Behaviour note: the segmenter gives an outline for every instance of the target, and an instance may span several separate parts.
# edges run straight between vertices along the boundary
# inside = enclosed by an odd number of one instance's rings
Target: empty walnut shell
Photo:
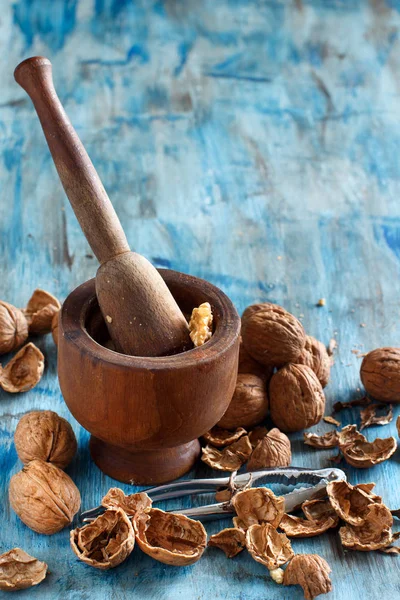
[[[270,571],[278,568],[288,562],[294,555],[290,542],[286,535],[279,532],[269,523],[251,525],[246,532],[246,546],[253,559],[266,566]]]
[[[25,589],[40,584],[46,577],[48,567],[46,563],[42,562],[28,554],[20,548],[14,548],[0,556],[0,590],[7,591],[12,591]]]
[[[53,317],[59,310],[61,306],[60,302],[52,294],[40,289],[36,289],[33,293],[24,311],[26,317],[29,325],[29,333],[34,334],[42,334],[49,333],[51,330]]]
[[[81,500],[79,490],[69,476],[58,467],[40,460],[34,460],[23,467],[23,469],[12,477],[9,486],[9,498],[11,507],[23,522],[34,531],[49,535],[59,531],[71,523],[74,516],[80,508]]]
[[[111,488],[101,501],[102,506],[109,508],[119,508],[125,512],[128,517],[134,517],[142,512],[148,512],[152,506],[152,501],[148,495],[144,492],[134,493],[126,496],[120,488]]]
[[[377,550],[386,547],[392,543],[393,537],[391,527],[393,523],[393,518],[389,509],[383,504],[374,503],[369,505],[365,515],[364,522],[361,526],[357,527],[351,525],[347,525],[339,529],[341,541],[343,546],[350,549],[362,551],[366,551]]]
[[[367,393],[381,402],[400,403],[400,348],[385,347],[376,349],[368,353],[364,358],[361,365],[360,372],[361,380]]]
[[[275,368],[271,365],[264,365],[256,361],[249,353],[244,346],[242,338],[240,339],[239,358],[238,369],[238,373],[247,374],[251,374],[256,375],[262,379],[266,382],[269,382]]]
[[[338,446],[339,443],[338,432],[334,430],[321,435],[318,435],[314,433],[306,432],[303,435],[305,444],[315,448],[322,449],[330,449]]]
[[[238,374],[235,391],[227,410],[218,423],[219,427],[232,430],[238,427],[250,428],[257,425],[265,419],[268,413],[268,397],[265,383],[261,378],[255,375],[247,374]]]
[[[305,600],[312,600],[319,595],[329,593],[333,587],[329,575],[331,569],[326,561],[320,556],[313,554],[296,554],[289,563],[285,571],[283,585],[300,585],[303,589]]]
[[[395,452],[397,447],[397,443],[394,437],[383,439],[378,438],[371,442],[359,440],[355,441],[353,444],[341,449],[347,463],[357,468],[368,468],[388,460]]]
[[[270,523],[275,528],[277,528],[284,514],[284,497],[277,497],[269,488],[252,488],[239,492],[232,497],[232,504],[240,521],[241,528],[247,528],[255,524],[260,524],[266,522]]]
[[[131,523],[128,517],[122,509],[116,508],[110,508],[90,523],[80,528],[72,530],[70,534],[70,541],[72,549],[79,559],[91,566],[101,570],[107,570],[115,567],[122,563],[131,553],[134,547],[135,541],[135,534]]]
[[[331,504],[330,499],[315,499],[311,500],[307,500],[303,503],[301,507],[304,514],[308,520],[313,521],[321,519],[325,519],[328,517],[336,517],[336,513]]]
[[[58,346],[59,322],[60,311],[57,311],[53,316],[51,324],[51,331],[54,343]]]
[[[325,397],[320,383],[314,372],[307,365],[288,364],[273,375],[269,386],[270,404],[270,416],[276,427],[285,432],[295,432],[312,426],[318,423],[323,417],[325,408]]]
[[[353,445],[357,441],[366,441],[365,436],[358,431],[356,425],[349,425],[344,427],[341,431],[337,432],[338,444],[341,450],[343,450],[348,447]]]
[[[254,359],[265,365],[280,366],[288,362],[294,362],[305,346],[306,338],[303,326],[294,316],[278,305],[267,303],[248,306],[242,315],[242,337],[245,348]]]
[[[282,518],[282,519],[278,527],[283,530],[288,537],[293,538],[305,538],[317,536],[323,533],[329,529],[337,526],[339,521],[337,515],[324,517],[317,520],[311,520],[286,514]]]
[[[208,445],[202,449],[202,453],[201,460],[212,468],[224,471],[228,471],[232,472],[238,470],[249,458],[252,452],[252,447],[247,435],[240,438],[232,444],[221,449],[215,448],[209,445]]]
[[[235,528],[227,528],[222,530],[216,534],[210,536],[208,543],[208,546],[220,548],[225,553],[228,558],[232,558],[241,552],[246,546],[246,539],[245,532],[241,529],[233,527]]]
[[[137,542],[141,550],[156,560],[165,564],[177,566],[183,566],[190,565],[199,560],[203,553],[207,542],[207,534],[202,524],[183,515],[170,513],[157,509],[150,509],[149,512],[139,514],[133,522]]]
[[[35,387],[42,377],[44,369],[44,357],[41,351],[32,343],[28,343],[18,352],[0,372],[0,385],[5,391],[13,393],[25,392]]]
[[[301,353],[296,360],[296,364],[304,364],[311,368],[317,376],[323,388],[328,384],[330,375],[331,358],[328,354],[327,350],[324,344],[312,336],[307,336],[305,346]]]
[[[40,459],[46,462],[50,462],[60,468],[64,468],[70,463],[76,452],[77,448],[77,443],[75,435],[70,424],[63,418],[53,411],[48,410],[46,411],[33,411],[26,414],[20,419],[16,428],[14,436],[14,441],[17,453],[21,461],[25,464],[35,459]]]
[[[371,493],[364,485],[354,486],[345,481],[330,482],[327,486],[327,491],[329,499],[333,508],[339,517],[348,523],[355,526],[360,526],[364,524],[365,519],[369,512],[369,506],[373,503],[382,503],[382,498]]]
[[[284,467],[289,466],[291,462],[291,446],[289,438],[277,428],[273,428],[259,441],[255,447],[247,464],[247,471],[254,471],[261,468]]]
[[[222,448],[231,444],[247,433],[245,429],[241,427],[238,428],[234,431],[230,431],[216,426],[202,436],[205,441],[213,446],[218,448]]]
[[[4,354],[15,350],[25,342],[28,336],[28,324],[24,314],[21,310],[6,302],[0,301],[0,354]]]

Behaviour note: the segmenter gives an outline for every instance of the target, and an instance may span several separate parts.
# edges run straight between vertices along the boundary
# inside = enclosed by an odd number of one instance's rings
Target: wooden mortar
[[[240,319],[231,301],[221,290],[204,280],[163,268],[160,273],[183,313],[190,315],[193,308],[206,301],[211,304],[214,318],[214,332],[210,340],[202,346],[176,355],[163,357],[136,357],[118,353],[104,346],[109,337],[96,297],[94,278],[75,289],[64,302],[60,316],[58,370],[61,389],[70,411],[83,427],[91,433],[90,448],[93,460],[107,475],[124,482],[139,485],[159,484],[178,478],[189,470],[199,456],[200,446],[197,438],[213,427],[226,411],[233,394],[236,381],[239,345]]]

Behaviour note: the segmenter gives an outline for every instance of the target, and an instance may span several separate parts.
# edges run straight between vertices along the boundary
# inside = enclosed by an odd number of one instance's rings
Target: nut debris
[[[237,377],[236,387],[231,401],[226,412],[220,420],[217,425],[222,428],[232,430],[238,427],[243,427],[247,429],[257,425],[265,419],[268,413],[268,397],[264,380],[255,375],[249,374],[239,374]]]
[[[243,344],[251,356],[259,362],[266,365],[281,366],[288,362],[294,362],[302,351],[306,342],[305,330],[299,320],[280,306],[269,303],[262,303],[248,306],[242,315],[242,332]]]
[[[9,498],[11,507],[22,521],[33,530],[39,533],[50,535],[59,531],[71,523],[74,516],[79,510],[81,502],[80,494],[78,489],[72,480],[67,474],[57,467],[41,460],[34,460],[24,466],[22,470],[11,478],[9,489]]]
[[[299,538],[305,538],[317,536],[323,533],[329,529],[337,526],[339,521],[338,516],[327,516],[315,520],[303,519],[303,518],[285,514],[282,519],[278,527],[283,530],[288,537]]]
[[[201,304],[198,308],[194,308],[189,323],[189,327],[190,337],[195,347],[201,346],[211,338],[212,334],[212,327],[213,317],[210,303],[206,302]]]
[[[312,426],[318,423],[323,417],[325,408],[325,397],[320,383],[314,372],[307,365],[288,364],[273,375],[269,388],[270,411],[271,419],[280,430],[286,432],[295,432]]]
[[[291,455],[291,446],[289,438],[277,428],[273,428],[270,432],[265,435],[257,444],[254,449],[247,465],[247,470],[252,471],[263,468],[278,467],[285,467],[290,465],[292,456]]]
[[[215,447],[220,448],[227,446],[238,440],[241,437],[247,434],[246,430],[242,427],[238,427],[235,431],[231,431],[223,429],[216,426],[202,436],[205,441]]]
[[[323,388],[328,384],[330,376],[331,359],[324,344],[312,336],[307,336],[305,346],[301,353],[296,360],[296,364],[304,364],[311,368],[317,376]]]
[[[273,527],[277,528],[284,514],[284,498],[275,496],[271,490],[267,488],[252,488],[239,492],[232,497],[232,504],[240,521],[241,528],[247,528],[255,524],[261,524],[265,522],[270,523]]]
[[[338,516],[348,524],[358,527],[363,525],[369,513],[369,506],[374,503],[382,504],[382,498],[372,493],[374,484],[361,484],[354,486],[344,481],[330,482],[327,486],[327,493],[332,506]]]
[[[70,541],[72,549],[79,559],[91,566],[103,570],[107,570],[115,567],[122,563],[130,554],[134,548],[135,540],[135,534],[131,523],[124,511],[118,508],[110,508],[92,522],[80,528],[72,530],[70,534]]]
[[[52,322],[54,315],[58,313],[61,307],[61,305],[57,298],[48,292],[41,289],[36,289],[33,293],[24,311],[27,320],[29,325],[29,333],[34,334],[42,334],[49,333],[52,328]]]
[[[321,435],[319,435],[312,433],[306,432],[303,434],[304,438],[304,443],[312,447],[322,449],[328,449],[332,448],[337,447],[339,442],[338,433],[336,430],[334,430]]]
[[[254,560],[266,566],[269,571],[277,569],[288,562],[294,555],[290,542],[286,535],[279,532],[269,523],[251,525],[246,532],[246,547]]]
[[[367,397],[369,396],[363,396],[362,398],[358,398],[352,401],[346,402],[336,402],[333,406],[333,410],[334,412],[338,412],[344,409],[348,408],[352,408],[358,406],[365,406],[369,405],[372,401]]]
[[[357,468],[367,468],[383,462],[387,460],[393,455],[397,448],[397,443],[394,437],[383,439],[378,438],[371,442],[359,440],[344,448],[339,446],[347,463]]]
[[[12,591],[26,589],[39,584],[45,579],[47,573],[48,567],[46,563],[42,562],[26,553],[26,552],[18,547],[0,555],[0,590],[7,591]]]
[[[331,416],[328,415],[323,417],[323,421],[325,421],[325,422],[336,426],[340,426],[341,424],[341,422]]]
[[[360,372],[361,380],[367,392],[374,398],[382,402],[400,403],[400,348],[385,347],[376,349],[368,353],[364,358],[361,365]]]
[[[3,301],[0,301],[0,354],[4,354],[15,350],[25,342],[28,336],[28,324],[25,316],[21,310]]]
[[[320,556],[313,554],[296,554],[289,563],[285,571],[283,585],[300,585],[303,589],[305,600],[312,600],[319,595],[329,593],[333,587],[329,575],[331,569],[326,561]]]
[[[361,422],[360,431],[372,425],[385,425],[389,423],[393,420],[393,412],[392,405],[382,404],[371,404],[360,411]],[[376,414],[378,410],[383,408],[386,412],[386,414],[380,415]]]
[[[202,449],[202,453],[201,460],[212,468],[225,471],[237,471],[248,459],[253,451],[248,437],[247,435],[240,438],[232,444],[222,449],[215,448],[209,445],[208,445]]]
[[[41,379],[44,369],[44,357],[41,351],[32,343],[28,343],[13,357],[5,367],[0,369],[0,386],[6,391],[12,393],[25,392],[35,387]]]
[[[245,532],[241,529],[235,527],[224,529],[209,537],[208,546],[220,548],[225,553],[228,558],[232,558],[241,552],[246,546],[246,539]]]
[[[340,528],[339,533],[342,545],[347,548],[360,551],[368,551],[377,550],[389,546],[393,541],[393,537],[391,527],[393,523],[393,518],[388,508],[384,504],[374,503],[368,506],[364,517],[364,521],[362,525],[357,527],[349,525]]]
[[[183,515],[168,513],[161,510],[152,508],[149,512],[140,513],[133,521],[137,542],[142,551],[162,563],[175,566],[184,566],[193,564],[201,558],[207,543],[207,534],[202,524]]]
[[[70,424],[56,413],[48,410],[46,411],[33,411],[26,414],[19,420],[14,436],[14,441],[17,453],[21,461],[25,464],[35,459],[40,459],[46,462],[50,462],[60,468],[64,468],[72,461],[77,449],[77,443],[75,435]]]
[[[134,518],[142,512],[148,512],[152,506],[152,501],[148,495],[144,492],[134,493],[126,496],[120,488],[111,488],[101,501],[102,506],[109,508],[118,508],[124,511],[129,518]]]

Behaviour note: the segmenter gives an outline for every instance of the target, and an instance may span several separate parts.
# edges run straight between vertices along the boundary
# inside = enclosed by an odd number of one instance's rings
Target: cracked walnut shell
[[[286,585],[300,585],[303,589],[305,600],[312,600],[319,595],[329,593],[333,587],[329,575],[331,569],[326,561],[320,556],[313,554],[296,554],[290,562],[285,570],[283,584]]]
[[[336,515],[332,516],[325,516],[316,520],[304,519],[303,518],[285,514],[282,519],[278,527],[283,530],[288,537],[295,538],[307,538],[316,536],[323,533],[329,529],[337,526],[339,521],[338,517]]]
[[[254,359],[265,365],[280,366],[288,362],[294,362],[305,346],[306,336],[302,324],[294,316],[278,305],[267,303],[250,305],[245,310],[242,317],[242,337],[245,348]]]
[[[347,524],[339,530],[340,538],[343,546],[350,549],[361,551],[369,551],[381,549],[390,545],[393,541],[393,537],[391,528],[393,523],[393,518],[389,509],[384,504],[374,503],[368,506],[364,516],[364,521],[362,525],[357,527]]]
[[[260,524],[266,522],[270,523],[275,528],[277,528],[284,514],[284,497],[277,497],[269,488],[251,488],[234,494],[231,502],[236,512],[238,520],[241,524],[240,528],[247,528],[254,524]]]
[[[361,380],[367,393],[380,402],[400,403],[400,348],[388,347],[376,349],[368,353],[364,358],[361,365],[360,372]]]
[[[232,430],[238,427],[251,428],[263,421],[266,417],[268,413],[268,399],[265,382],[260,377],[250,374],[238,374],[235,390],[231,401],[225,413],[217,425],[222,428]]]
[[[45,579],[48,568],[47,564],[31,556],[18,547],[0,555],[0,590],[5,591],[12,591],[26,589],[39,584]]]
[[[220,548],[228,558],[232,558],[241,552],[246,546],[246,539],[245,532],[241,529],[235,527],[231,528],[227,528],[222,530],[216,534],[210,536],[207,546]]]
[[[24,314],[21,310],[6,302],[0,301],[0,354],[5,354],[16,349],[24,343],[28,336],[28,324]]]
[[[132,493],[134,494],[127,495],[119,488],[111,488],[103,498],[101,504],[106,508],[121,508],[129,518],[134,518],[142,512],[148,512],[152,506],[152,501],[146,492]]]
[[[377,438],[372,442],[368,442],[364,437],[364,440],[357,440],[353,443],[343,448],[344,447],[339,446],[347,463],[357,468],[368,468],[381,463],[389,459],[395,452],[397,448],[397,443],[394,437],[383,439]]]
[[[52,321],[55,314],[57,314],[61,307],[60,302],[51,294],[41,289],[36,289],[33,293],[24,311],[27,320],[29,325],[29,333],[34,334],[42,334],[49,333],[52,328]]]
[[[58,467],[40,460],[34,460],[23,467],[23,469],[12,477],[9,486],[9,498],[11,507],[22,521],[33,530],[39,533],[50,535],[59,531],[71,523],[81,504],[80,494],[78,489],[70,477]]]
[[[301,353],[296,360],[296,364],[303,364],[309,366],[317,376],[323,388],[328,384],[330,375],[331,359],[324,344],[312,336],[307,336],[305,346]]]
[[[282,467],[286,467],[290,465],[291,461],[291,446],[289,438],[277,428],[273,428],[257,443],[252,453],[247,465],[247,471],[254,471],[263,468]]]
[[[142,512],[133,521],[137,542],[142,551],[162,563],[175,566],[185,566],[193,564],[201,558],[207,543],[207,534],[202,524],[183,515],[165,512],[161,510],[152,508],[149,512]]]
[[[241,437],[247,434],[246,430],[242,427],[238,427],[235,431],[231,431],[223,429],[216,426],[202,436],[205,441],[213,446],[218,448],[222,448],[231,444],[236,441]]]
[[[12,393],[25,392],[35,387],[40,381],[44,371],[44,357],[41,351],[32,343],[29,343],[24,346],[19,351],[7,364],[4,368],[0,367],[0,386],[6,391]]]
[[[221,449],[215,448],[210,445],[208,445],[202,449],[202,453],[201,460],[212,468],[224,471],[236,471],[247,461],[251,454],[252,450],[251,444],[247,435],[240,438],[232,444]]]
[[[128,517],[122,509],[116,508],[109,508],[105,512],[90,523],[80,528],[72,530],[70,534],[70,541],[72,549],[79,559],[91,566],[101,570],[107,570],[115,567],[122,563],[130,554],[134,548],[135,540],[135,534],[131,523]]]
[[[307,365],[288,364],[273,375],[269,386],[270,416],[276,427],[285,432],[295,432],[312,426],[318,423],[323,417],[325,408],[325,397],[320,383],[314,372]]]
[[[303,435],[304,441],[305,444],[315,448],[322,449],[330,449],[338,446],[339,443],[338,432],[334,430],[321,435],[309,432],[305,432]]]
[[[48,410],[44,411],[33,411],[26,414],[20,419],[16,428],[14,436],[14,441],[17,453],[21,461],[25,464],[35,459],[40,459],[46,462],[50,462],[60,468],[64,468],[70,463],[76,452],[77,448],[77,443],[75,435],[71,426],[66,420],[53,411]]]
[[[372,493],[373,484],[361,484],[354,486],[345,481],[336,481],[328,483],[327,488],[327,493],[332,506],[338,516],[346,522],[355,526],[359,526],[363,525],[369,512],[369,506],[373,503],[382,503],[382,498]]]
[[[286,535],[279,532],[269,523],[251,525],[246,532],[246,546],[253,559],[266,566],[270,571],[274,570],[287,563],[294,555],[290,542]]]
[[[308,520],[313,521],[321,519],[325,519],[328,517],[335,517],[336,513],[331,504],[330,499],[313,499],[311,500],[307,500],[302,503],[301,508],[304,514]]]

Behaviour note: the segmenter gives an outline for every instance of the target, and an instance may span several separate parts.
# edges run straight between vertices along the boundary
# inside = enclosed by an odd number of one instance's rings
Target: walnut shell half
[[[79,490],[69,476],[58,467],[40,460],[34,460],[23,467],[23,469],[12,477],[9,486],[9,497],[11,507],[23,522],[34,531],[49,535],[59,531],[71,523],[74,516],[79,510],[81,502]]]
[[[218,448],[222,448],[231,444],[236,441],[241,437],[247,434],[246,430],[242,427],[238,427],[235,431],[231,431],[223,429],[216,426],[202,436],[205,441],[213,446]]]
[[[328,384],[330,375],[331,359],[324,344],[312,336],[307,336],[305,346],[303,350],[296,360],[296,364],[304,364],[310,367],[317,376],[323,388]]]
[[[26,414],[20,419],[16,428],[14,436],[14,441],[17,453],[21,461],[25,464],[35,459],[40,459],[46,462],[50,462],[56,466],[64,469],[71,461],[75,454],[77,449],[77,443],[75,435],[71,426],[66,420],[53,411],[48,410],[46,411],[33,411]]]
[[[277,497],[269,488],[251,488],[240,492],[233,496],[232,500],[232,504],[236,512],[238,520],[241,524],[240,528],[247,528],[254,524],[259,524],[267,522],[271,524],[274,528],[277,528],[284,514],[284,497]]]
[[[6,391],[12,393],[25,392],[35,387],[40,381],[44,371],[44,357],[41,351],[32,343],[28,343],[13,357],[5,367],[0,370],[0,386]]]
[[[228,471],[232,472],[238,470],[247,461],[251,454],[252,450],[251,444],[247,435],[241,437],[232,444],[221,449],[215,448],[210,445],[208,445],[202,449],[202,453],[201,460],[212,468],[224,471]]]
[[[293,538],[307,538],[316,536],[323,533],[329,529],[337,526],[339,521],[337,515],[324,517],[316,520],[303,519],[303,518],[285,514],[280,522],[279,527],[281,529],[285,532],[288,537]]]
[[[24,314],[21,310],[6,302],[0,301],[0,354],[4,354],[15,350],[25,342],[28,336],[28,324]]]
[[[312,600],[319,595],[329,593],[333,587],[329,575],[331,569],[326,561],[320,556],[313,554],[296,554],[285,569],[283,585],[300,585],[303,589],[305,600]]]
[[[184,566],[193,564],[201,558],[207,543],[207,534],[202,524],[183,515],[170,513],[157,509],[150,509],[150,511],[141,513],[133,521],[137,542],[141,550],[156,560],[165,564],[177,566]]]
[[[41,289],[36,289],[33,293],[24,311],[26,317],[29,325],[29,333],[34,334],[41,334],[50,333],[52,326],[52,321],[55,314],[57,314],[61,307],[60,301],[51,294]]]
[[[303,326],[294,316],[278,305],[267,303],[248,306],[242,315],[242,337],[244,346],[252,357],[260,363],[279,367],[288,362],[294,362],[305,346],[306,338]]]
[[[238,427],[251,428],[263,421],[266,417],[268,413],[268,399],[265,382],[260,377],[250,374],[238,374],[235,391],[227,410],[217,425],[222,428],[231,430]]]
[[[247,464],[247,471],[254,471],[262,468],[283,467],[289,466],[291,462],[291,446],[289,438],[277,428],[273,428],[259,441],[255,447]]]
[[[246,532],[246,546],[253,559],[266,566],[270,571],[278,568],[288,562],[294,555],[290,542],[286,535],[279,532],[269,523],[251,525]]]
[[[382,498],[376,495],[371,492],[372,487],[364,484],[354,486],[345,481],[330,482],[327,486],[327,493],[332,506],[338,516],[346,522],[355,526],[359,526],[363,525],[369,512],[369,506],[373,503],[382,503]]]
[[[109,508],[119,508],[125,512],[127,516],[131,518],[134,517],[142,512],[148,512],[152,506],[152,501],[146,492],[132,493],[134,494],[127,495],[119,488],[111,488],[101,501],[102,506]]]
[[[101,570],[107,570],[115,567],[122,563],[131,553],[134,547],[135,541],[135,534],[131,523],[128,517],[122,509],[116,508],[110,508],[90,523],[80,528],[72,530],[70,534],[70,541],[72,549],[79,559],[91,566]]]
[[[28,554],[20,548],[14,548],[0,556],[0,590],[7,591],[12,591],[26,589],[39,584],[45,579],[47,573],[48,567],[46,563],[42,562]]]
[[[340,448],[347,463],[357,468],[368,468],[381,463],[389,459],[395,452],[397,448],[397,443],[394,437],[383,439],[377,438],[372,442],[357,440],[352,444],[344,448]]]
[[[339,530],[342,545],[347,548],[360,551],[366,551],[377,550],[389,546],[393,540],[392,530],[393,518],[389,509],[384,504],[374,503],[369,505],[365,514],[363,524],[358,527],[350,525],[346,525]]]
[[[246,537],[244,531],[238,528],[233,527],[222,530],[216,534],[210,536],[207,546],[221,548],[228,558],[232,558],[241,552],[246,546]]]
[[[270,415],[273,422],[281,431],[288,432],[299,431],[317,424],[323,418],[325,407],[325,397],[320,383],[314,372],[307,365],[288,364],[273,375],[269,386],[270,406]]]
[[[400,348],[385,347],[376,349],[368,353],[364,358],[361,365],[360,372],[361,380],[367,393],[381,402],[400,403]]]

